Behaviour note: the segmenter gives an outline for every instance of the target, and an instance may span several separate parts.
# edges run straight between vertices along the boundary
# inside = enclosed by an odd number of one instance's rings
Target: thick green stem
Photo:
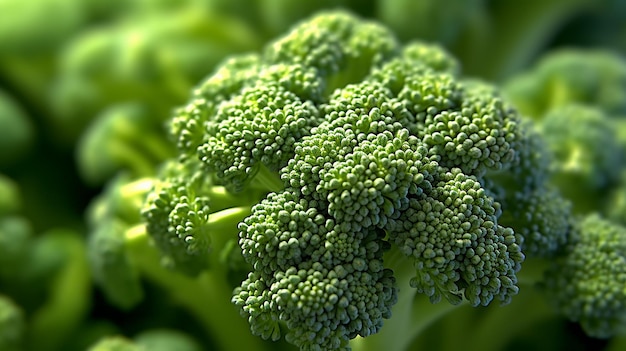
[[[233,193],[228,191],[226,187],[222,186],[212,186],[209,190],[206,196],[210,198],[210,206],[212,212],[217,212],[225,209],[237,207],[250,204],[254,204],[260,201],[265,195],[266,191],[253,191],[251,190],[240,193]]]
[[[530,258],[525,261],[518,275],[519,295],[513,296],[511,304],[505,305],[492,304],[486,307],[478,307],[471,310],[462,311],[454,316],[455,321],[446,321],[445,331],[441,338],[446,340],[445,344],[446,349],[462,349],[466,351],[496,351],[505,349],[509,344],[525,330],[546,320],[557,317],[557,312],[548,302],[543,295],[537,285],[541,280],[549,263],[546,259]],[[468,321],[471,321],[471,332],[468,332]]]
[[[133,145],[130,145],[122,143],[116,143],[106,146],[111,163],[114,163],[114,168],[128,167],[137,177],[144,177],[153,176],[155,172],[155,165],[159,164],[160,161],[154,161],[151,157],[147,157]],[[118,169],[109,169],[112,174]],[[93,171],[91,172],[98,172],[97,166]],[[85,172],[89,172],[87,169]]]
[[[394,248],[385,255],[385,266],[393,270],[399,288],[398,301],[392,309],[392,317],[387,320],[379,333],[364,338],[358,337],[351,341],[350,345],[355,351],[392,350],[402,351],[408,349],[414,339],[430,325],[451,311],[459,307],[461,305],[453,305],[445,301],[434,304],[430,302],[428,297],[422,294],[417,294],[415,289],[410,287],[410,281],[415,275],[415,269],[412,261]]]
[[[285,187],[284,183],[280,178],[278,173],[267,168],[265,165],[261,164],[250,185],[252,188],[259,189],[263,189],[272,192],[278,192],[284,189]]]
[[[481,318],[475,321],[471,337],[468,342],[463,344],[463,349],[469,351],[498,351],[504,349],[515,337],[520,335],[520,332],[535,324],[546,319],[556,316],[556,311],[547,302],[534,285],[528,286],[520,284],[520,293],[514,297],[511,303],[505,306],[490,306],[481,314]]]
[[[209,267],[218,267],[223,264],[227,258],[222,255],[227,255],[229,251],[227,249],[232,243],[236,243],[238,239],[237,232],[238,224],[247,216],[251,213],[251,206],[240,206],[242,207],[229,208],[213,213],[209,217],[209,221],[207,227],[209,232],[211,247],[211,252],[209,255]]]
[[[171,294],[173,298],[202,324],[219,350],[226,351],[260,351],[265,350],[264,344],[256,337],[251,334],[247,321],[241,317],[235,306],[231,303],[232,289],[225,276],[225,270],[217,269],[204,273],[195,279],[167,269],[161,266],[159,253],[148,237],[143,226],[139,226],[127,232],[127,243],[134,264],[143,276],[155,283]]]
[[[527,258],[522,264],[521,270],[517,274],[519,286],[530,287],[535,286],[543,280],[544,274],[548,267],[550,263],[549,259],[537,258]]]

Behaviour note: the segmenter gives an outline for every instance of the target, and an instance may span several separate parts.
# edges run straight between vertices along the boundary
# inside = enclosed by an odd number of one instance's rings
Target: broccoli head
[[[177,164],[161,173],[144,212],[148,231],[169,257],[206,259],[208,237],[215,186],[237,197],[260,193],[239,223],[239,246],[250,272],[231,299],[250,323],[253,333],[274,341],[283,337],[303,350],[348,350],[352,338],[378,333],[398,302],[398,290],[413,287],[407,294],[424,293],[435,303],[444,298],[454,304],[486,305],[496,300],[507,304],[517,292],[516,275],[524,258],[514,231],[498,224],[500,205],[482,185],[485,174],[510,171],[526,144],[517,113],[489,84],[461,78],[458,62],[440,47],[416,41],[402,47],[387,28],[342,11],[324,12],[295,26],[289,33],[269,43],[262,52],[229,59],[195,89],[189,103],[176,111],[170,127],[179,149]],[[192,264],[197,274],[207,265]]]
[[[550,110],[537,124],[548,149],[554,157],[551,163],[551,182],[557,186],[563,194],[573,201],[575,211],[580,212],[586,212],[595,208],[601,208],[607,194],[619,183],[622,169],[625,161],[624,150],[620,144],[616,131],[618,129],[614,120],[601,110],[590,106],[575,104],[571,104]]]
[[[489,83],[464,77],[457,61],[441,48],[418,40],[402,45],[387,28],[343,11],[324,12],[294,26],[290,32],[268,43],[260,52],[228,58],[194,89],[187,103],[175,110],[168,127],[179,151],[151,178],[152,186],[143,205],[141,224],[160,252],[161,262],[192,277],[217,276],[216,271],[234,268],[242,274],[229,295],[254,334],[270,340],[285,340],[303,350],[347,350],[392,327],[392,335],[404,334],[403,347],[430,316],[415,297],[419,294],[432,305],[474,305],[508,304],[519,291],[518,274],[526,257],[561,261],[578,242],[577,222],[572,214],[579,201],[559,181],[574,163],[582,171],[580,184],[593,190],[619,178],[610,168],[622,161],[618,151],[613,155],[584,145],[599,142],[608,149],[623,149],[618,138],[610,138],[611,126],[587,107],[554,109],[539,122],[525,117]]]
[[[626,110],[626,104],[623,97],[626,93],[626,62],[624,58],[615,53],[606,50],[576,49],[563,49],[553,51],[543,56],[533,68],[510,79],[505,86],[505,90],[508,96],[521,112],[534,118],[539,118],[552,109],[573,103],[592,105],[609,114],[623,114]]]

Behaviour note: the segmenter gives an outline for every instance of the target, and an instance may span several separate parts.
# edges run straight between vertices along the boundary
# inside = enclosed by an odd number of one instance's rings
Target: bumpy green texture
[[[169,243],[165,253],[175,258],[206,257],[189,246],[201,243],[212,196],[202,182],[241,194],[257,191],[267,195],[238,226],[243,257],[252,270],[232,299],[250,323],[252,332],[267,339],[284,339],[304,350],[345,350],[353,338],[378,333],[398,300],[398,280],[414,286],[407,294],[424,293],[435,303],[444,298],[455,305],[466,300],[472,305],[487,305],[495,299],[507,304],[517,292],[516,275],[524,258],[513,230],[498,225],[499,206],[480,183],[485,173],[506,171],[516,160],[524,141],[517,112],[488,84],[460,79],[458,63],[438,46],[416,42],[401,46],[388,29],[341,11],[318,14],[267,45],[261,54],[231,58],[195,89],[188,105],[179,109],[172,120],[172,132],[178,143],[182,168],[172,168],[161,176],[165,181],[150,195],[145,215],[148,231],[158,243]],[[385,265],[385,255],[393,247],[407,262],[406,278]],[[199,167],[194,173],[187,173],[190,163]]]
[[[464,297],[472,306],[487,305],[495,298],[507,304],[517,292],[515,273],[519,270],[524,257],[516,243],[515,235],[511,229],[497,225],[497,206],[478,181],[472,177],[464,174],[457,169],[437,175],[431,189],[425,190],[423,195],[410,198],[408,206],[390,226],[388,230],[390,237],[403,253],[415,260],[416,275],[410,282],[420,292],[429,296],[432,302],[438,302],[442,296],[452,303],[459,304]]]
[[[223,187],[214,184],[202,173],[198,161],[183,163],[174,162],[164,165],[161,174],[162,179],[156,180],[141,213],[147,222],[146,229],[163,253],[163,264],[194,276],[209,267],[212,261],[210,258],[219,254],[207,255],[214,250],[221,253],[222,248],[234,244],[235,240],[230,234],[234,231],[238,224],[250,211],[249,206],[236,206],[237,203],[244,203],[255,196],[253,192],[248,196],[237,198],[225,191]]]
[[[565,256],[555,261],[547,273],[545,281],[546,290],[558,308],[566,316],[572,320],[578,321],[588,334],[600,338],[604,338],[623,333],[626,327],[626,247],[626,228],[615,224],[596,215],[588,215],[577,224],[576,233],[579,237],[577,241]]]

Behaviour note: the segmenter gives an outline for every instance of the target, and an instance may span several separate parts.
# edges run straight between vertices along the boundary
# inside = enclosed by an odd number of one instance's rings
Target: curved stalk
[[[416,290],[410,287],[409,281],[416,275],[413,263],[394,247],[385,256],[385,266],[393,270],[399,287],[398,302],[393,306],[391,319],[387,320],[379,333],[364,338],[360,336],[349,342],[354,351],[395,350],[402,351],[408,349],[414,339],[429,326],[447,314],[462,305],[453,305],[445,301],[434,304],[430,302],[428,297],[422,294],[417,294]]]
[[[225,270],[217,269],[204,273],[195,279],[167,269],[161,266],[159,253],[157,249],[150,241],[143,226],[138,226],[127,232],[127,244],[135,266],[143,276],[152,281],[170,293],[174,299],[200,322],[217,346],[217,349],[225,351],[265,351],[264,343],[258,338],[250,333],[247,321],[241,317],[235,306],[230,302],[232,290],[225,275]]]

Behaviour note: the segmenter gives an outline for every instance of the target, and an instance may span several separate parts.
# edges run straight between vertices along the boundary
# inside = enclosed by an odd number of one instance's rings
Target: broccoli
[[[575,211],[582,199],[565,192],[558,180],[569,158],[557,146],[583,144],[596,132],[584,135],[577,132],[608,127],[583,111],[580,118],[591,127],[571,126],[554,116],[538,122],[521,114],[492,84],[464,76],[456,59],[438,45],[417,41],[401,44],[386,27],[340,10],[319,13],[269,43],[259,52],[228,58],[192,90],[188,103],[175,109],[168,128],[178,152],[150,174],[119,174],[89,209],[90,240],[89,253],[96,281],[112,304],[130,310],[142,302],[144,280],[158,286],[196,317],[218,349],[263,349],[340,350],[408,349],[418,336],[443,317],[471,308],[479,310],[510,304],[528,288],[554,304],[556,313],[581,323],[591,336],[609,337],[620,333],[623,321],[605,314],[590,320],[584,305],[575,302],[589,298],[583,292],[557,297],[549,277],[568,272],[570,260],[604,260],[588,256],[596,247],[592,240],[583,240],[582,232],[608,232],[595,222],[588,227]],[[608,164],[620,168],[622,164],[590,156],[589,172],[607,173],[596,168]],[[622,303],[620,295],[597,295],[596,307]],[[618,138],[602,140],[610,150],[623,148]],[[569,284],[591,284],[575,272]],[[605,322],[613,326],[603,334],[592,328]],[[607,255],[619,257],[619,245],[609,245]],[[601,289],[613,289],[606,281],[598,280]],[[531,277],[534,265],[540,273]],[[574,304],[563,309],[561,302]]]
[[[554,261],[550,268],[546,271],[546,278],[543,282],[546,291],[557,307],[565,316],[581,323],[583,329],[591,336],[602,338],[623,334],[626,327],[626,292],[623,288],[626,284],[626,228],[604,219],[596,214],[584,216],[577,224],[574,230],[577,239],[564,256]]]
[[[58,350],[68,345],[73,341],[75,332],[87,316],[90,302],[91,275],[86,260],[86,250],[84,241],[80,234],[70,229],[58,228],[39,233],[35,231],[31,222],[23,213],[23,201],[19,185],[8,177],[0,175],[0,265],[0,348],[10,350]]]
[[[537,128],[547,148],[552,153],[550,182],[558,187],[562,193],[572,200],[574,210],[580,214],[599,212],[614,221],[623,223],[623,207],[624,169],[626,158],[626,125],[623,118],[626,106],[623,97],[626,92],[626,60],[613,52],[599,49],[591,50],[559,49],[545,54],[531,69],[512,78],[504,85],[506,94],[521,111],[536,121]]]
[[[171,109],[184,101],[188,90],[227,54],[255,48],[257,40],[253,32],[238,20],[212,11],[209,4],[203,1],[187,0],[178,5],[162,1],[152,2],[135,0],[129,10],[115,17],[115,21],[110,21],[81,32],[70,40],[59,54],[59,63],[53,81],[53,89],[49,98],[52,109],[52,121],[61,142],[74,141],[96,116],[112,105],[131,101],[143,104],[151,113],[151,125],[158,125],[168,117]]]
[[[147,285],[155,286],[170,295],[173,301],[187,310],[211,339],[211,345],[220,350],[267,350],[249,333],[241,333],[249,328],[230,302],[232,291],[243,278],[248,267],[243,264],[243,259],[237,247],[236,226],[238,221],[233,218],[243,219],[248,212],[229,209],[240,203],[254,202],[246,196],[237,197],[226,192],[223,186],[209,186],[202,181],[201,173],[196,173],[194,188],[187,188],[183,177],[190,177],[195,168],[186,168],[176,162],[164,165],[161,173],[163,177],[169,174],[171,179],[149,177],[136,179],[122,174],[98,196],[88,209],[90,233],[88,241],[88,256],[97,286],[101,289],[111,306],[128,311],[145,303]],[[208,189],[213,196],[209,208],[205,194],[194,196],[196,190]],[[210,214],[225,211],[224,222],[209,220]],[[169,207],[174,199],[180,202],[173,207]],[[219,225],[218,230],[211,231],[213,224]],[[157,304],[153,309],[162,310],[163,306]],[[228,325],[229,333],[222,329],[223,325]],[[143,220],[142,213],[150,222]]]
[[[600,49],[579,49],[569,48],[552,50],[545,54],[529,69],[514,76],[505,82],[504,87],[507,96],[523,114],[539,119],[552,109],[573,103],[591,105],[611,115],[622,114],[626,111],[626,103],[623,97],[626,92],[626,63],[623,57],[613,52]]]
[[[34,139],[34,127],[30,118],[13,98],[0,88],[0,122],[3,127],[0,133],[0,166],[4,168],[9,165],[14,164],[31,150]]]
[[[614,120],[597,108],[590,106],[575,104],[568,104],[551,110],[537,123],[549,150],[553,154],[551,182],[559,187],[562,193],[574,201],[575,210],[588,212],[601,207],[605,197],[620,181],[621,171],[624,167],[626,161],[624,151],[621,146],[615,131],[619,128]]]
[[[19,307],[15,305],[15,303],[5,296],[0,295],[0,346],[2,350],[15,351],[22,349],[25,331],[25,319],[23,313]]]
[[[76,157],[80,175],[85,182],[91,184],[102,184],[108,179],[113,177],[119,169],[126,169],[137,177],[153,175],[154,165],[162,162],[174,153],[172,144],[163,139],[161,128],[156,127],[151,113],[148,108],[137,102],[110,106],[106,111],[95,117],[76,143]],[[135,137],[142,134],[141,138]]]
[[[173,350],[182,351],[198,351],[202,350],[196,341],[187,335],[173,330],[161,329],[156,329],[143,332],[135,337],[131,340],[118,335],[105,337],[89,347],[88,351],[169,351]]]

